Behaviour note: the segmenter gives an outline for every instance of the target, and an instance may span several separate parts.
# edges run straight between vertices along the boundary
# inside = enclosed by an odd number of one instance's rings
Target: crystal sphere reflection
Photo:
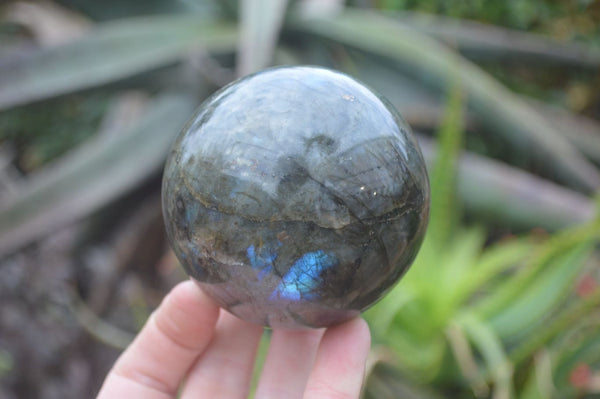
[[[415,257],[426,230],[429,206],[429,186],[423,158],[408,126],[389,103],[349,76],[323,68],[307,67],[281,67],[267,70],[236,81],[217,92],[203,104],[177,138],[167,160],[163,183],[163,209],[169,241],[187,273],[224,308],[243,319],[276,328],[322,327],[336,324],[356,315],[382,297],[401,277]]]

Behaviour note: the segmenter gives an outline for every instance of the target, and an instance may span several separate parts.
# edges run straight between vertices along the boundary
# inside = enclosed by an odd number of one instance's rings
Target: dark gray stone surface
[[[321,327],[335,324],[358,314],[383,296],[404,273],[416,255],[426,229],[429,206],[429,185],[422,156],[408,126],[390,104],[353,79],[341,73],[315,67],[287,67],[267,70],[232,83],[215,94],[202,105],[176,140],[166,165],[163,183],[163,208],[169,240],[186,271],[227,310],[246,320],[276,328]]]

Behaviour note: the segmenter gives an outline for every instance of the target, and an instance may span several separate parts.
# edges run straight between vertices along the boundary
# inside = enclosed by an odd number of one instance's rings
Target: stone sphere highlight
[[[226,310],[250,322],[278,328],[326,327],[356,316],[383,296],[401,277],[416,256],[426,229],[429,207],[429,185],[423,158],[407,124],[387,101],[345,74],[317,67],[280,67],[250,75],[224,87],[204,102],[174,142],[164,171],[162,201],[168,239],[176,255],[188,274]]]

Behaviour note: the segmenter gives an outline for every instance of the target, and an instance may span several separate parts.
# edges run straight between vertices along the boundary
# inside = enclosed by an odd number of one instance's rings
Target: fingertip
[[[313,365],[320,342],[324,333],[324,329],[315,329],[313,330],[273,330],[269,348],[255,396],[257,398],[274,398],[278,397],[299,398],[303,393]]]
[[[344,322],[333,327],[329,328],[329,330],[333,330],[340,329],[352,331],[354,335],[355,334],[360,335],[364,338],[368,338],[370,341],[370,329],[367,322],[361,317],[355,317],[351,319]]]
[[[198,311],[201,308],[202,310],[201,316],[212,319],[214,319],[215,324],[219,314],[219,306],[192,280],[186,280],[176,285],[164,300],[177,309],[185,313],[201,315]]]
[[[360,317],[356,317],[336,327],[342,330],[341,334],[346,334],[353,337],[356,342],[360,342],[365,347],[369,348],[371,344],[371,336],[370,329],[368,323],[364,319]]]
[[[243,321],[227,311],[222,311],[216,327],[214,336],[208,346],[189,373],[181,397],[196,397],[200,391],[204,397],[215,398],[242,398],[247,397],[258,344],[263,331],[263,327]]]
[[[359,398],[364,375],[366,362],[370,347],[371,339],[369,327],[363,319],[357,317],[341,324],[330,328],[325,332],[318,350],[316,361],[305,391],[305,398],[338,397]]]
[[[369,327],[365,320],[359,317],[356,317],[336,326],[329,328],[324,335],[321,344],[321,350],[325,352],[335,353],[340,360],[349,367],[360,367],[366,360],[371,344],[371,336]]]
[[[362,348],[366,348],[370,347],[371,339],[370,329],[366,321],[360,317],[356,317],[334,326],[327,329],[323,337],[323,340],[338,342],[341,340],[345,342],[352,342],[358,345]]]
[[[188,280],[180,283],[172,289],[153,316],[156,327],[169,339],[183,347],[193,350],[202,350],[206,345],[208,340],[212,335],[219,316],[219,307],[192,281]]]
[[[190,367],[211,341],[219,314],[219,307],[190,280],[179,284],[170,291],[133,342],[117,361],[103,388],[102,397],[116,397],[115,392],[136,392],[139,394],[118,397],[141,397],[154,398],[173,397]]]

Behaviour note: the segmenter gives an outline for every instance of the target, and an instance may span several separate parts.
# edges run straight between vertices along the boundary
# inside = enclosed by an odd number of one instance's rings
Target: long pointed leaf
[[[455,46],[462,52],[474,58],[490,58],[496,60],[506,59],[510,61],[520,60],[519,62],[549,64],[563,64],[595,69],[600,67],[600,48],[576,42],[564,43],[545,36],[500,27],[468,20],[444,17],[438,15],[413,12],[402,12],[400,13],[390,13],[391,16],[414,29],[432,36],[450,45]]]
[[[450,92],[444,121],[438,135],[438,150],[434,164],[430,174],[431,182],[431,213],[426,240],[431,240],[431,245],[438,250],[445,248],[459,219],[457,215],[458,209],[455,198],[457,165],[461,150],[463,133],[462,120],[462,97],[460,89],[456,86],[452,88]]]
[[[510,351],[510,359],[516,364],[520,363],[537,350],[546,344],[555,337],[566,330],[569,327],[582,320],[600,306],[600,289],[597,289],[594,293],[574,303],[564,310],[556,317],[539,329],[538,333],[529,335],[526,339]]]
[[[460,72],[461,83],[469,105],[473,110],[481,115],[481,121],[506,140],[511,142],[515,150],[535,157],[548,166],[561,181],[589,192],[600,189],[600,172],[591,164],[551,125],[516,95],[509,91],[477,66],[428,37],[408,28],[397,22],[368,11],[358,10],[348,10],[334,18],[299,18],[293,26],[296,30],[309,33],[396,61],[398,65],[424,83],[442,91],[453,82],[453,75],[457,67]]]
[[[570,253],[583,244],[600,239],[600,226],[596,220],[583,226],[578,226],[574,228],[557,233],[542,246],[537,254],[529,263],[519,270],[517,274],[513,276],[487,296],[479,300],[474,306],[475,312],[483,319],[490,319],[497,315],[512,304],[515,299],[528,289],[534,280],[540,278],[541,274],[546,272],[545,268],[554,260],[561,257],[564,253]]]
[[[576,277],[584,265],[584,261],[590,253],[590,244],[578,247],[564,254],[560,254],[547,265],[539,276],[529,286],[525,287],[522,293],[514,299],[512,303],[507,306],[489,320],[491,326],[501,338],[507,338],[524,332],[538,322],[549,316],[552,312],[566,296]]]
[[[178,60],[194,48],[199,47],[211,51],[234,51],[237,38],[237,31],[233,26],[203,22],[195,16],[177,16],[137,18],[103,24],[90,31],[88,35],[74,42],[47,50],[41,50],[29,57],[8,62],[0,63],[0,110],[14,106],[108,83],[165,65]]]
[[[241,76],[255,72],[268,66],[271,61],[278,38],[286,9],[288,0],[241,0],[241,18],[240,39],[238,53],[239,57],[238,66],[238,75]]]
[[[509,268],[522,261],[535,250],[535,244],[531,238],[527,237],[526,238],[513,240],[509,242],[503,242],[487,247],[485,251],[481,256],[477,263],[477,267],[471,269],[468,275],[457,290],[461,296],[459,302],[472,295],[492,279],[503,273]]]
[[[471,315],[464,315],[458,322],[472,341],[481,354],[486,364],[488,372],[495,382],[494,393],[493,399],[509,399],[513,397],[512,380],[513,367],[507,356],[499,339],[488,325]]]
[[[505,164],[468,152],[463,152],[458,165],[458,185],[457,190],[466,208],[476,215],[492,220],[497,223],[517,228],[527,228],[540,227],[551,230],[556,230],[564,227],[589,221],[594,217],[595,209],[592,200],[583,195]],[[419,143],[429,167],[434,163],[437,146],[431,141],[419,135]]]
[[[133,186],[159,170],[164,160],[173,137],[182,126],[193,110],[196,102],[186,96],[169,96],[160,97],[151,105],[140,119],[140,123],[127,131],[109,135],[101,135],[85,143],[73,153],[67,155],[49,170],[27,182],[9,197],[3,197],[0,203],[0,254],[10,252],[51,231],[67,224],[95,210],[121,195]]]

